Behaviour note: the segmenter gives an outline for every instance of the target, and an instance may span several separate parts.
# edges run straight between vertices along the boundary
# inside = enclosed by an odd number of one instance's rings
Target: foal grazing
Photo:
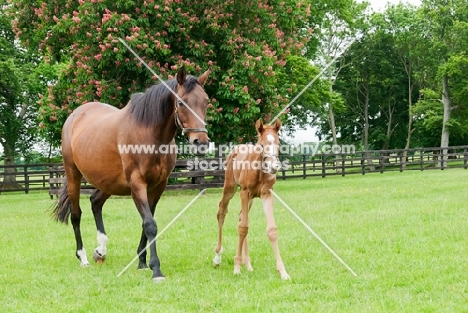
[[[219,209],[217,214],[218,224],[218,241],[213,262],[215,266],[220,265],[222,250],[222,229],[228,209],[228,205],[235,193],[237,185],[240,185],[241,209],[238,227],[238,243],[236,255],[234,259],[234,274],[239,274],[242,262],[249,271],[253,271],[248,252],[247,236],[249,224],[248,215],[254,198],[259,197],[262,202],[267,222],[266,233],[272,245],[276,260],[276,267],[283,280],[290,279],[280,255],[277,239],[277,229],[274,217],[273,197],[270,191],[276,181],[276,174],[281,166],[278,156],[278,149],[279,145],[278,132],[281,127],[281,121],[277,119],[275,125],[264,125],[260,118],[255,125],[258,136],[258,141],[256,145],[237,145],[227,158],[223,196],[219,204]]]
[[[151,241],[149,266],[153,271],[152,279],[156,282],[164,280],[156,250],[156,244],[153,240],[157,233],[157,224],[153,217],[156,206],[167,184],[169,175],[175,166],[176,155],[174,138],[177,132],[177,128],[181,128],[183,134],[187,134],[191,143],[196,146],[207,145],[209,140],[204,123],[209,99],[203,87],[210,72],[209,70],[199,77],[188,76],[183,66],[178,72],[175,80],[166,81],[166,85],[162,84],[151,86],[146,92],[133,95],[127,106],[121,110],[106,104],[95,102],[85,104],[76,109],[67,119],[62,129],[62,152],[67,181],[61,189],[59,201],[52,212],[58,221],[66,223],[70,215],[77,245],[76,254],[82,266],[89,266],[80,231],[81,211],[79,201],[82,176],[97,189],[91,196],[91,205],[97,229],[98,246],[94,251],[94,260],[101,263],[105,260],[107,238],[102,217],[102,206],[111,195],[131,195],[142,220],[142,233],[137,251],[140,255],[138,269],[147,268],[146,257],[146,243]],[[143,145],[156,149],[156,153],[148,153],[140,151],[121,150],[122,146]],[[164,149],[158,152],[159,147]]]

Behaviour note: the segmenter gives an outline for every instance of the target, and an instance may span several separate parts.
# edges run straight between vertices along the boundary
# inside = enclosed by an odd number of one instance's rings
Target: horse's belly
[[[131,191],[129,186],[123,174],[112,173],[108,173],[104,170],[99,171],[87,172],[82,173],[86,180],[92,185],[96,188],[106,193],[113,195],[130,195]]]

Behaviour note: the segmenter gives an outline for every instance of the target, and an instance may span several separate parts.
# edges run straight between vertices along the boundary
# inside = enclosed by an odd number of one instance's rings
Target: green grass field
[[[121,277],[116,276],[135,256],[141,230],[141,220],[131,200],[127,198],[111,198],[104,207],[104,220],[109,239],[107,260],[105,264],[81,268],[75,256],[75,242],[71,226],[55,223],[46,212],[53,203],[46,193],[0,194],[0,312],[468,312],[468,226],[467,193],[468,171],[452,169],[443,171],[403,172],[279,181],[274,189],[359,276],[354,277],[277,200],[275,206],[280,249],[291,280],[282,282],[276,270],[273,253],[265,232],[265,220],[259,199],[255,201],[251,214],[249,241],[254,272],[243,271],[238,277],[233,275],[233,260],[237,238],[238,193],[232,200],[225,227],[223,264],[218,268],[211,266],[217,235],[216,211],[222,190],[209,190],[192,205],[158,240],[158,250],[167,280],[161,284],[151,282],[151,271],[137,271],[135,262]],[[198,191],[166,192],[155,213],[160,230],[190,202]],[[96,245],[96,232],[88,198],[82,197],[82,233],[89,260]]]

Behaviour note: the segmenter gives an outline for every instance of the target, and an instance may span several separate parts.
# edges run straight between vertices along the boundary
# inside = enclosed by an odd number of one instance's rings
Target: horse
[[[156,206],[168,182],[168,177],[175,165],[177,152],[174,138],[179,128],[186,134],[191,145],[200,151],[209,144],[209,138],[205,127],[206,113],[209,99],[203,87],[212,69],[207,70],[198,78],[187,74],[185,68],[181,67],[178,71],[175,79],[151,86],[143,93],[133,94],[124,109],[118,109],[110,105],[98,102],[92,102],[84,104],[71,113],[63,125],[62,134],[62,152],[66,181],[59,191],[59,198],[52,211],[53,215],[57,221],[68,223],[69,215],[76,240],[76,256],[83,267],[89,265],[80,230],[81,211],[79,201],[82,176],[90,184],[96,187],[96,191],[90,196],[91,206],[97,230],[98,247],[94,250],[93,257],[98,264],[106,260],[108,238],[103,223],[102,208],[106,200],[112,195],[131,195],[142,220],[142,232],[137,251],[139,258],[138,270],[148,268],[146,261],[146,243],[150,242],[150,259],[149,264],[154,282],[164,281],[166,277],[162,274],[154,240],[158,230],[154,214]],[[146,153],[141,151],[128,149],[139,145],[155,148],[153,152]]]
[[[264,125],[262,119],[258,119],[255,124],[258,140],[255,145],[237,145],[228,156],[226,160],[225,179],[222,198],[220,202],[217,214],[218,226],[218,240],[213,261],[214,266],[220,266],[223,249],[222,244],[222,231],[229,204],[235,193],[238,185],[240,187],[241,209],[239,217],[238,230],[238,244],[236,254],[234,258],[234,274],[240,274],[242,262],[249,271],[253,270],[249,255],[247,239],[249,224],[249,219],[248,215],[254,198],[261,199],[267,223],[266,232],[273,249],[276,260],[276,267],[282,279],[286,281],[290,279],[283,262],[279,251],[277,237],[277,229],[274,217],[273,196],[270,191],[276,181],[276,173],[281,167],[278,155],[279,145],[278,132],[281,127],[281,121],[277,118],[274,125]]]

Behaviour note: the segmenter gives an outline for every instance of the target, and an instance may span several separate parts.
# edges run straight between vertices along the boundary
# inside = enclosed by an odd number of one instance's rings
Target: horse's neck
[[[165,143],[169,143],[173,141],[177,133],[177,128],[175,120],[174,112],[172,112],[169,117],[165,119],[164,123],[157,125],[155,125],[153,129],[153,133],[155,134],[157,140],[162,142]]]

